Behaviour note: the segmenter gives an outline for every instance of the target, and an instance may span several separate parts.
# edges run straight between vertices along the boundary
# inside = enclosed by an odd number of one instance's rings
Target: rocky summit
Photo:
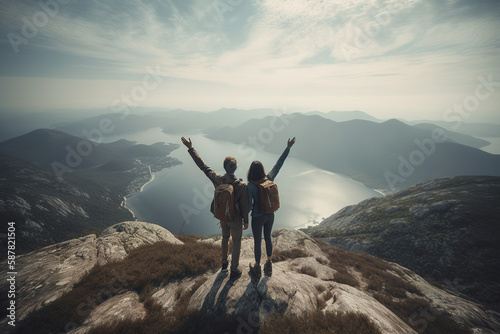
[[[162,227],[144,222],[123,222],[107,229],[99,237],[91,235],[46,247],[19,258],[18,325],[16,329],[23,333],[23,327],[30,322],[39,327],[49,315],[54,319],[69,319],[63,327],[52,330],[79,333],[120,332],[117,328],[123,322],[128,329],[144,326],[145,330],[158,323],[150,320],[162,317],[172,326],[161,329],[167,332],[192,332],[200,325],[198,319],[232,319],[232,327],[225,332],[244,333],[265,332],[265,326],[270,326],[281,317],[294,320],[316,312],[330,317],[348,314],[362,317],[374,333],[423,333],[429,328],[459,328],[456,332],[493,333],[500,331],[500,316],[482,305],[464,299],[451,291],[446,291],[430,284],[420,276],[403,267],[367,255],[354,253],[321,243],[300,231],[277,230],[273,232],[274,260],[272,277],[255,278],[248,273],[248,266],[253,260],[253,238],[243,238],[240,263],[243,274],[238,280],[230,280],[228,273],[220,271],[220,237],[209,238],[193,237],[184,243]],[[172,263],[167,272],[154,277],[166,277],[181,267],[194,266],[205,254],[195,252],[197,248],[215,251],[209,269],[196,274],[164,280],[153,279],[145,284],[146,288],[133,289],[136,280],[129,274],[117,272],[104,279],[103,286],[114,286],[114,292],[99,290],[100,298],[89,299],[90,295],[83,293],[71,295],[71,291],[85,286],[89,271],[97,275],[109,266],[124,263],[127,270],[133,270],[134,265],[125,262],[134,254],[137,268],[147,268],[144,278],[152,275],[163,260],[148,260],[148,256],[158,257],[169,256]],[[81,318],[73,320],[64,314],[72,311],[56,304],[63,298],[81,299],[76,309]],[[155,245],[162,245],[179,251],[153,255]],[[2,332],[13,330],[3,321]],[[49,313],[43,313],[50,305],[55,305]],[[223,329],[212,328],[209,332],[218,333]],[[121,280],[128,280],[130,284],[117,284]],[[179,258],[186,262],[175,266]],[[2,290],[7,289],[3,281]]]
[[[402,265],[425,277],[431,278],[451,290],[500,309],[500,290],[498,284],[498,273],[500,269],[500,201],[500,178],[485,176],[461,176],[423,182],[409,188],[381,198],[373,198],[345,208],[326,219],[318,225],[305,230],[310,236],[323,238],[331,244],[350,250],[365,252]]]

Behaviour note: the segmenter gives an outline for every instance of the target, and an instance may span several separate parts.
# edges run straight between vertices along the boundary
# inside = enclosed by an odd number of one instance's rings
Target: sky
[[[468,122],[483,121],[500,122],[500,0],[343,0],[339,1],[317,0],[86,0],[0,0],[0,110],[24,110],[110,108],[122,105],[208,111],[223,108],[275,108],[293,110],[361,110],[379,118],[442,119],[458,114]]]

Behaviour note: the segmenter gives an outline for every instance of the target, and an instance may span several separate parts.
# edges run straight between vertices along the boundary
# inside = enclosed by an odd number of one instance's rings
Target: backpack
[[[214,193],[214,199],[211,207],[211,211],[214,215],[214,217],[222,221],[232,221],[234,217],[235,210],[234,195],[235,190],[233,184],[221,184],[215,188]]]
[[[279,198],[278,187],[275,183],[270,180],[266,180],[258,185],[260,192],[260,202],[259,211],[264,214],[272,213],[278,210],[280,206],[280,202]]]

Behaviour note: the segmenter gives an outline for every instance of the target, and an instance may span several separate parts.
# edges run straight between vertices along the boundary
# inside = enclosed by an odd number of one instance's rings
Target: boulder
[[[413,333],[417,333],[391,311],[381,304],[374,298],[364,292],[350,286],[341,284],[337,284],[335,288],[332,290],[333,298],[327,302],[326,311],[343,312],[350,312],[359,313],[367,316],[379,328],[382,333],[392,333],[396,334],[403,333],[408,334]]]
[[[26,315],[58,298],[66,292],[72,289],[73,285],[79,281],[89,270],[93,268],[97,261],[96,235],[88,235],[88,236],[63,242],[45,247],[37,251],[24,255],[18,257],[16,262],[18,269],[18,273],[16,277],[16,285],[18,289],[16,297],[16,304],[18,307],[16,311],[17,320],[22,320]],[[5,281],[1,281],[0,286],[1,290],[5,289]],[[6,272],[2,271],[1,277],[7,277]],[[6,264],[3,268],[7,268]]]
[[[97,261],[100,266],[110,261],[115,261],[123,259],[131,250],[145,244],[149,244],[160,241],[164,241],[175,244],[183,244],[171,232],[164,228],[157,225],[143,222],[132,221],[129,221],[116,224],[104,230],[97,240],[98,257]]]
[[[146,314],[146,310],[143,304],[141,303],[139,295],[135,292],[126,292],[126,293],[113,297],[109,299],[95,308],[81,326],[67,333],[70,334],[85,334],[90,332],[95,327],[109,324],[126,319],[131,321],[143,319]]]
[[[18,257],[16,261],[18,272],[16,279],[16,285],[18,289],[16,298],[18,307],[16,312],[17,320],[21,320],[33,311],[57,299],[72,288],[79,280],[97,264],[102,265],[108,262],[122,259],[133,249],[139,246],[160,241],[165,241],[176,244],[183,244],[172,233],[160,226],[144,222],[131,221],[119,223],[108,228],[98,237],[92,234],[85,237],[70,240],[42,248],[34,252]],[[0,286],[0,291],[7,290],[7,281],[1,281]],[[7,265],[3,265],[1,273],[1,277],[7,277],[6,271]],[[0,330],[7,320],[1,319]]]

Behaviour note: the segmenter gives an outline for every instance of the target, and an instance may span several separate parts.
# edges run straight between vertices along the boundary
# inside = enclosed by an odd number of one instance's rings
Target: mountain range
[[[208,138],[230,141],[240,145],[243,152],[258,148],[280,154],[284,144],[291,137],[295,136],[298,140],[293,150],[294,156],[326,170],[347,175],[371,188],[394,191],[425,180],[460,175],[500,175],[500,156],[487,153],[476,148],[467,145],[475,142],[472,138],[456,135],[452,138],[448,131],[439,127],[429,128],[421,128],[410,126],[397,120],[391,120],[381,123],[359,120],[336,122],[314,115],[293,114],[250,120],[239,126],[221,129],[207,134]]]
[[[119,221],[133,218],[131,212],[123,206],[124,196],[136,191],[151,178],[153,172],[181,163],[168,155],[179,145],[158,143],[151,145],[143,145],[124,140],[106,144],[87,141],[56,130],[39,129],[22,136],[0,143],[0,214],[6,221],[15,221],[20,232],[17,236],[17,251],[22,253],[50,244],[101,230]],[[1,233],[7,233],[7,225],[3,223]],[[0,243],[3,247],[7,240],[0,237]],[[82,151],[84,147],[90,151]]]
[[[383,120],[379,119],[368,114],[362,111],[355,110],[353,111],[330,111],[328,112],[312,111],[304,113],[306,115],[315,115],[338,122],[342,122],[354,120],[358,119],[359,120],[365,120],[375,122],[383,122]]]
[[[56,164],[60,164],[72,169],[78,169],[95,168],[110,162],[115,161],[132,160],[139,157],[152,156],[165,156],[178,147],[178,144],[169,144],[159,143],[151,145],[136,144],[133,142],[125,140],[121,140],[111,143],[104,143],[73,136],[59,130],[43,129],[39,129],[26,134],[0,143],[0,154],[18,158],[34,163],[41,166],[53,166]]]
[[[249,109],[224,108],[210,112],[204,112],[184,110],[171,110],[164,108],[154,108],[136,107],[130,110],[116,110],[108,109],[72,110],[63,109],[38,112],[12,111],[0,110],[0,141],[4,141],[27,133],[40,128],[46,128],[57,129],[79,137],[84,136],[82,132],[99,129],[99,123],[104,119],[110,119],[115,128],[109,133],[104,133],[105,137],[130,132],[134,132],[157,126],[164,127],[166,133],[177,133],[229,126],[233,127],[251,119],[257,119],[269,116],[278,116],[285,111],[271,108]],[[411,121],[401,119],[400,121],[410,125],[430,124],[444,128],[450,131],[478,137],[500,137],[500,125],[492,123],[467,123],[462,120],[458,121],[421,120]],[[362,111],[332,111],[326,112],[314,111],[302,112],[306,115],[314,115],[338,122],[344,122],[358,119],[371,121],[380,123],[386,120],[374,117]]]
[[[500,137],[500,125],[493,123],[467,123],[459,119],[460,120],[448,121],[430,121],[426,120],[412,121],[403,121],[411,125],[416,125],[421,124],[430,123],[434,125],[439,126],[453,132],[458,132],[469,135],[479,137]]]
[[[259,118],[279,114],[279,111],[272,109],[253,109],[251,110],[223,108],[212,112],[204,112],[184,110],[180,110],[158,111],[140,115],[123,113],[105,114],[64,124],[56,127],[56,129],[75,136],[85,137],[85,133],[101,127],[100,123],[104,120],[110,123],[111,130],[102,134],[105,136],[111,136],[144,130],[154,127],[162,127],[165,132],[170,133],[180,133],[205,130],[217,128],[225,126],[238,125],[250,119]]]

